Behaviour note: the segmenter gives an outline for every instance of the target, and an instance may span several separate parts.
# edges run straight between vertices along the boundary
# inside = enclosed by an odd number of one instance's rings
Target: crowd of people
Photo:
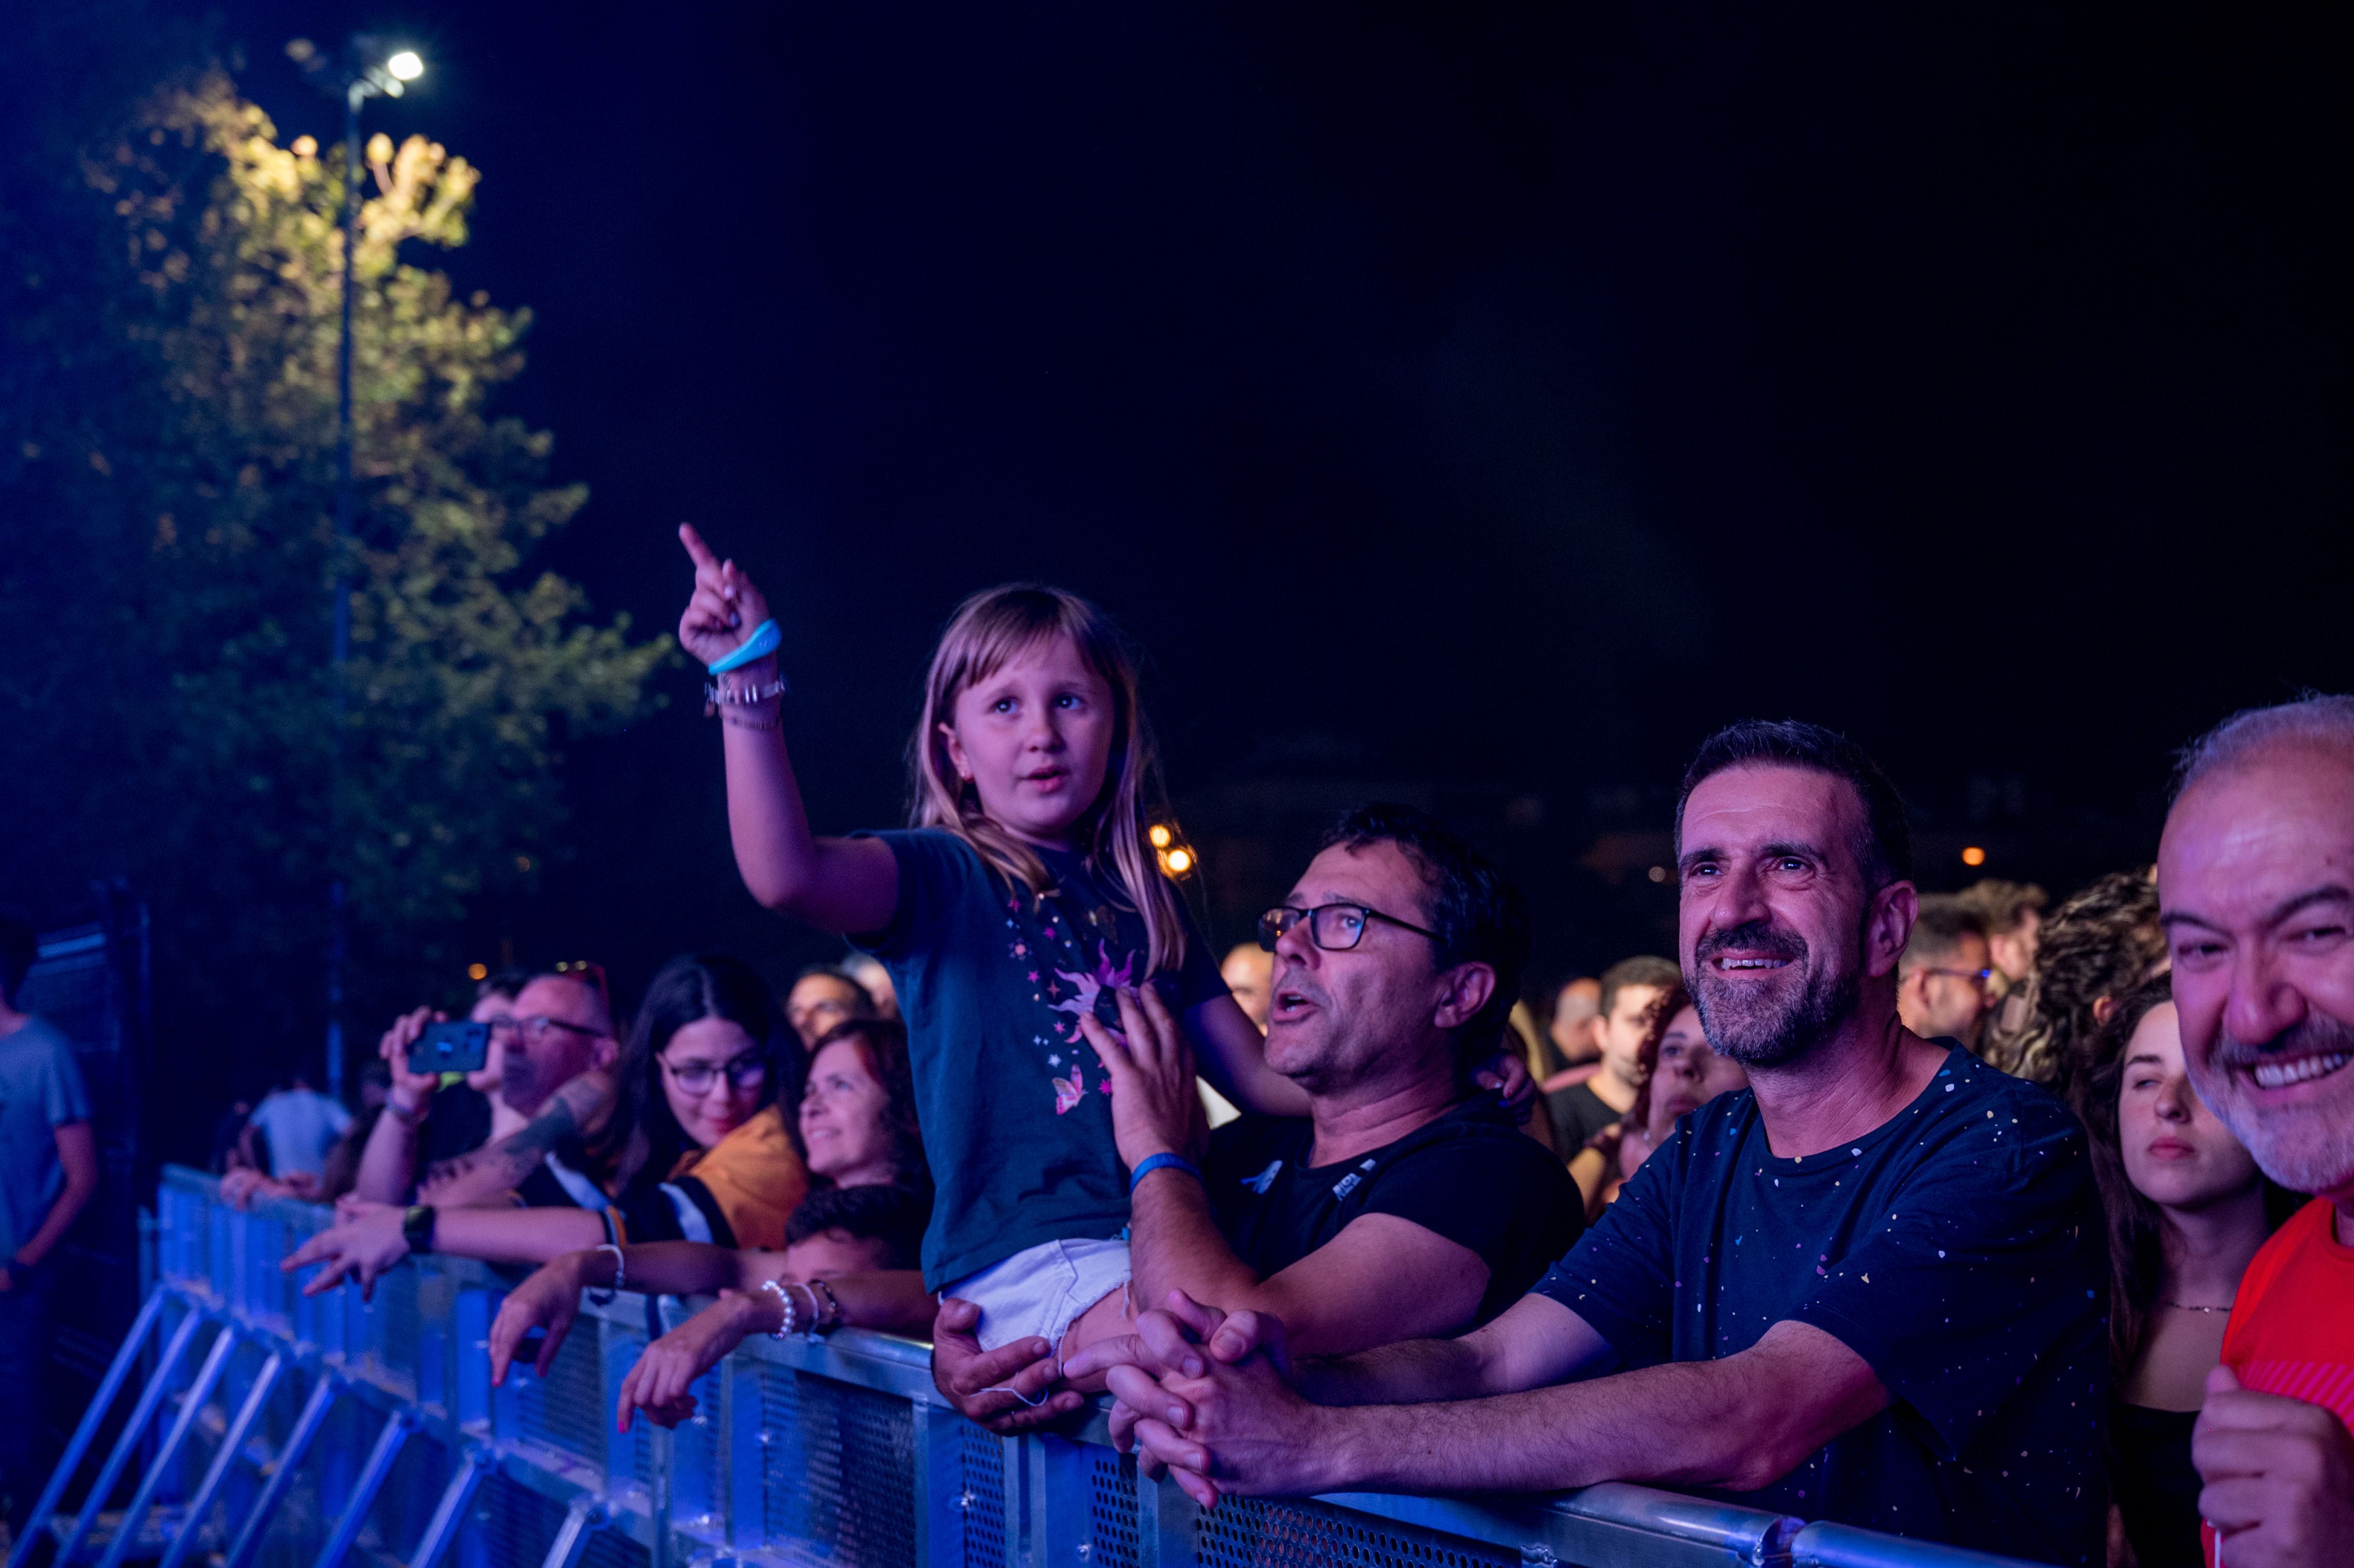
[[[991,589],[960,609],[934,656],[910,760],[915,826],[837,839],[811,832],[782,734],[775,630],[757,586],[683,529],[696,577],[680,640],[711,672],[738,870],[762,904],[847,939],[848,962],[805,971],[779,1001],[743,961],[708,953],[673,959],[625,1018],[593,965],[484,978],[469,1015],[490,1042],[479,1068],[434,1073],[410,1056],[439,1012],[396,1020],[357,1118],[293,1081],[255,1097],[217,1140],[231,1202],[273,1193],[334,1203],[336,1221],[284,1260],[312,1292],[373,1283],[412,1254],[439,1251],[535,1268],[506,1295],[488,1340],[494,1381],[557,1353],[585,1291],[716,1297],[648,1349],[620,1387],[620,1419],[684,1420],[696,1380],[747,1337],[865,1327],[928,1339],[942,1394],[993,1431],[1044,1427],[1108,1393],[1115,1438],[1198,1499],[1345,1489],[1543,1490],[1620,1478],[1703,1489],[1778,1510],[2059,1563],[2294,1565],[2341,1561],[2354,1534],[2354,698],[2315,698],[2232,718],[2187,752],[2154,866],[2121,870],[2052,906],[2040,888],[1989,880],[1953,895],[1917,891],[1903,805],[1873,761],[1840,736],[1798,722],[1737,723],[1700,746],[1675,807],[1678,952],[1633,956],[1525,1005],[1530,917],[1510,878],[1428,813],[1374,802],[1343,815],[1246,946],[1217,957],[1152,851],[1155,759],[1129,650],[1093,605],[1044,587]],[[76,1202],[71,1132],[89,1114],[69,1083],[47,1092],[55,1158],[0,1206],[25,1278]],[[0,1084],[44,1047],[0,1005]]]

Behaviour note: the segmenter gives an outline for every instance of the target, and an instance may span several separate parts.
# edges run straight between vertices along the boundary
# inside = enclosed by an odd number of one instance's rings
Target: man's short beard
[[[1738,1005],[1726,994],[1711,995],[1724,981],[1708,961],[1716,953],[1734,947],[1765,948],[1797,965],[1805,965],[1811,954],[1802,937],[1782,929],[1762,930],[1755,922],[1705,940],[1696,952],[1691,992],[1711,1047],[1747,1066],[1776,1066],[1797,1059],[1852,1014],[1859,1002],[1861,978],[1853,965],[1826,976],[1808,967],[1806,989],[1786,1001]]]
[[[2354,1054],[2354,1026],[2327,1014],[2310,1012],[2299,1023],[2264,1043],[2249,1045],[2222,1030],[2202,1072],[2193,1075],[2194,1089],[2250,1153],[2264,1174],[2278,1184],[2297,1192],[2337,1193],[2354,1184],[2354,1107],[2347,1088],[2339,1089],[2336,1103],[2268,1111],[2257,1110],[2243,1097],[2243,1081],[2239,1070],[2284,1054]],[[2338,1068],[2332,1077],[2354,1073],[2351,1065]]]

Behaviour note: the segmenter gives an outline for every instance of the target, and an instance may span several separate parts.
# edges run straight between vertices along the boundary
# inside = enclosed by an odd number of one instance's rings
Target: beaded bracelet
[[[588,1293],[590,1300],[597,1305],[602,1306],[610,1303],[619,1292],[626,1287],[626,1265],[621,1247],[610,1242],[598,1245],[594,1251],[611,1254],[615,1264],[615,1277],[610,1286],[600,1292],[592,1287]]]
[[[761,1281],[761,1288],[776,1297],[782,1308],[783,1317],[780,1326],[771,1332],[771,1337],[781,1340],[795,1332],[797,1311],[794,1304],[783,1287],[775,1279]]]

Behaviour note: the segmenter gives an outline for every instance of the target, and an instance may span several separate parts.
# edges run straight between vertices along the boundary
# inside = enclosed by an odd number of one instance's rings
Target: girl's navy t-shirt
[[[2099,1455],[2107,1385],[2105,1231],[2082,1127],[2049,1092],[1999,1072],[1956,1046],[1921,1095],[1893,1120],[1853,1142],[1797,1160],[1771,1154],[1752,1091],[1724,1095],[1689,1115],[1537,1289],[1581,1315],[1631,1367],[1732,1356],[1786,1319],[1818,1327],[1862,1357],[1894,1397],[1889,1409],[1834,1439],[1779,1482],[1730,1501],[2046,1562],[2097,1564],[2105,1549],[2107,1503]]]
[[[1127,1173],[1113,1139],[1107,1074],[1077,1026],[1086,1011],[1117,1030],[1116,990],[1144,982],[1149,948],[1143,922],[1114,876],[1066,852],[1038,850],[1056,890],[1042,899],[992,871],[968,842],[943,829],[876,832],[895,853],[899,891],[893,920],[883,932],[854,938],[888,968],[907,1026],[922,1136],[938,1193],[921,1255],[926,1287],[936,1291],[1028,1248],[1055,1240],[1112,1238],[1127,1226],[1129,1211]],[[1178,971],[1153,979],[1177,1015],[1227,991],[1201,931],[1186,918],[1186,953]]]

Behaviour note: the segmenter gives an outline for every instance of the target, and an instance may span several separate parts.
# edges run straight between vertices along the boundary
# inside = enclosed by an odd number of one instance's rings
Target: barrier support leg
[[[1195,1559],[1195,1521],[1199,1510],[1172,1479],[1164,1477],[1156,1481],[1139,1473],[1138,1482],[1139,1563],[1144,1568],[1192,1564]]]
[[[186,1510],[183,1527],[169,1544],[157,1568],[179,1568],[195,1546],[202,1524],[242,1453],[252,1428],[268,1402],[284,1363],[281,1354],[272,1351],[259,1371],[244,1402],[226,1431],[214,1460]]]
[[[233,1325],[222,1325],[195,1380],[184,1396],[181,1408],[115,1529],[99,1568],[120,1568],[162,1484],[200,1412],[213,1392],[241,1337]]]
[[[673,1506],[674,1436],[671,1428],[656,1424],[647,1432],[650,1450],[649,1525],[652,1542],[649,1568],[673,1568],[672,1531]]]
[[[602,1510],[600,1500],[586,1492],[575,1497],[567,1510],[566,1519],[543,1561],[542,1568],[577,1568],[589,1542],[593,1531],[601,1521]]]
[[[5,1568],[25,1568],[37,1538],[45,1533],[73,1473],[77,1470],[108,1410],[111,1406],[156,1325],[170,1292],[158,1288],[148,1297],[69,1439],[12,1550]]]
[[[106,1501],[153,1419],[204,1318],[202,1313],[191,1307],[165,1350],[153,1376],[145,1386],[74,1523],[60,1542],[54,1561],[60,1565],[70,1563],[82,1548]]]
[[[410,1568],[434,1568],[438,1560],[455,1537],[473,1497],[485,1475],[485,1468],[478,1452],[467,1451],[443,1492],[418,1545]]]
[[[222,1564],[222,1568],[245,1568],[292,1485],[295,1471],[325,1422],[338,1393],[333,1374],[323,1371],[310,1397],[270,1467],[269,1478]]]
[[[369,1457],[354,1485],[345,1509],[315,1563],[315,1568],[339,1568],[354,1543],[378,1491],[382,1488],[419,1418],[413,1409],[402,1408],[389,1415]]]

